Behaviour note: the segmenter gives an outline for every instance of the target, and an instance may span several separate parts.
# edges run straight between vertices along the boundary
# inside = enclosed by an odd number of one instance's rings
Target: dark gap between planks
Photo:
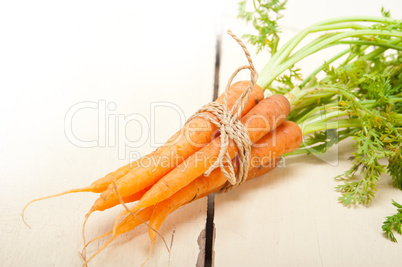
[[[205,258],[204,267],[213,267],[213,259],[214,237],[214,206],[215,194],[208,195],[207,210],[206,230],[205,251]],[[219,88],[219,76],[221,56],[221,35],[217,33],[216,40],[216,48],[215,63],[214,84],[213,97],[213,101],[218,98]]]

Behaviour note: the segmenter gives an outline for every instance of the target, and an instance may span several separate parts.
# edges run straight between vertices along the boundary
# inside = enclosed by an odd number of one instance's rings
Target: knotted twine
[[[241,122],[239,118],[250,96],[258,75],[252,62],[251,57],[244,43],[234,34],[228,29],[228,34],[240,45],[243,50],[248,61],[248,65],[242,66],[236,69],[230,77],[225,88],[224,95],[224,103],[211,102],[200,109],[192,116],[187,120],[189,121],[195,117],[201,117],[208,120],[215,125],[220,133],[220,152],[217,159],[203,175],[209,176],[218,166],[229,182],[219,191],[226,192],[236,187],[246,181],[250,164],[250,156],[252,143],[247,130]],[[250,69],[250,83],[247,89],[241,94],[230,111],[227,104],[228,92],[233,80],[240,71],[245,69]],[[231,157],[228,151],[229,141],[233,140],[238,149],[238,155],[239,163],[237,175],[235,172]],[[203,112],[211,112],[216,118],[212,118]]]

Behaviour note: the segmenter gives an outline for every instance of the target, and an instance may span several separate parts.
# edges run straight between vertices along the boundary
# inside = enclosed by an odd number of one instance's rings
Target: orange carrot
[[[149,233],[152,243],[150,253],[156,239],[157,231],[166,217],[176,209],[195,200],[203,197],[222,188],[227,181],[220,169],[215,169],[208,177],[202,176],[198,178],[185,187],[180,190],[169,198],[153,206],[148,207],[141,210],[136,214],[144,221],[149,221]],[[280,160],[279,156],[285,153],[291,152],[299,147],[302,141],[302,132],[297,124],[289,121],[287,121],[278,126],[275,131],[269,133],[262,138],[252,147],[251,156],[251,164],[247,179],[248,180],[266,173],[276,167]],[[89,242],[89,243],[110,234],[114,233],[107,243],[109,245],[116,236],[131,230],[143,222],[129,215],[118,224],[117,224],[124,215],[128,214],[128,211],[123,211],[116,220],[114,230],[99,237]],[[237,169],[238,162],[233,159],[235,169]],[[102,249],[107,246],[106,244]]]
[[[279,162],[280,155],[293,151],[299,147],[302,141],[302,132],[299,126],[295,122],[287,121],[278,126],[275,131],[269,133],[261,139],[252,147],[251,156],[251,165],[248,173],[247,180],[260,176],[275,168]],[[201,176],[169,198],[155,205],[155,210],[152,216],[149,225],[156,229],[159,229],[157,222],[153,224],[153,221],[163,221],[166,216],[170,213],[169,210],[176,209],[185,203],[190,202],[195,199],[219,190],[225,185],[226,178],[219,169],[214,171],[207,177]],[[150,236],[156,236],[154,231],[150,232]]]
[[[169,198],[155,205],[154,211],[149,221],[149,224],[154,230],[149,229],[149,234],[152,244],[155,242],[157,236],[155,230],[159,230],[160,226],[167,216],[180,207],[193,201],[218,191],[226,183],[226,178],[220,170],[215,170],[207,177],[203,176],[195,180]],[[247,180],[260,176],[270,171],[276,167],[280,160],[280,158],[274,158],[269,164],[266,162],[258,167],[250,168]]]
[[[250,171],[248,175],[248,180],[251,177],[258,177],[258,170],[263,169],[264,165],[271,163],[272,159],[278,157],[283,154],[294,151],[295,149],[299,147],[302,141],[302,133],[298,125],[291,121],[285,121],[274,130],[263,137],[257,143],[252,146],[250,166]],[[148,191],[151,187],[147,188],[127,197],[123,197],[123,201],[126,203],[137,201],[141,198],[144,193]],[[210,179],[211,183],[217,180],[215,179]],[[234,160],[235,166],[239,163]]]
[[[26,204],[22,212],[22,217],[25,224],[24,215],[26,208],[31,204],[35,202],[71,193],[86,192],[100,193],[108,189],[109,185],[122,177],[129,179],[135,178],[136,175],[142,175],[144,171],[151,172],[151,175],[155,175],[160,178],[165,173],[169,171],[169,169],[164,170],[163,174],[152,173],[159,163],[153,159],[157,158],[161,158],[169,160],[165,164],[173,168],[196,150],[210,142],[212,133],[216,130],[215,126],[204,119],[200,118],[195,118],[182,129],[170,138],[165,145],[141,159],[143,161],[148,160],[154,164],[147,169],[142,168],[136,172],[124,177],[129,173],[137,168],[140,162],[139,160],[128,164],[118,169],[95,181],[87,187],[73,189],[65,191],[61,193],[35,199]],[[249,82],[244,81],[234,84],[228,93],[228,106],[232,107],[237,99],[248,86]],[[242,114],[244,114],[249,110],[264,97],[262,90],[257,84],[253,89],[250,97],[246,105]],[[107,204],[103,207],[99,207],[99,210],[104,210],[119,204],[118,199],[113,199],[115,200]],[[222,94],[216,101],[220,103],[224,102]],[[204,129],[205,131],[201,133],[197,129]],[[187,146],[183,145],[188,140]],[[207,113],[212,117],[214,115]],[[182,151],[186,149],[190,151]],[[170,155],[170,158],[165,157]],[[184,137],[183,132],[186,134]]]
[[[157,236],[157,232],[165,218],[171,213],[180,207],[205,196],[217,190],[225,183],[226,179],[219,168],[211,173],[211,175],[207,177],[203,176],[197,179],[168,199],[154,206],[147,207],[138,212],[135,217],[130,215],[126,217],[118,224],[117,224],[124,215],[128,214],[128,211],[123,211],[116,220],[114,229],[89,241],[85,246],[86,247],[91,243],[101,238],[112,235],[106,243],[85,262],[87,263],[91,260],[110,244],[117,236],[132,230],[145,222],[149,221],[149,234],[152,242],[150,252],[151,253]],[[267,164],[261,164],[261,167],[256,167],[248,172],[253,175],[257,174],[261,175],[273,169],[279,161],[279,159],[274,159],[274,161],[271,165]],[[254,178],[253,176],[249,175],[248,179]],[[257,171],[253,169],[259,169]]]
[[[213,133],[216,131],[216,126],[204,118],[200,117],[195,117],[178,132],[168,140],[166,144],[157,149],[151,157],[146,156],[141,159],[142,164],[120,179],[116,183],[119,192],[123,197],[144,189],[152,185],[182,162],[187,158],[206,145],[215,137]],[[250,83],[249,81],[242,81],[236,83],[231,86],[228,92],[228,107],[231,109],[239,97],[248,87]],[[110,206],[107,202],[117,203],[117,196],[115,190],[109,186],[108,190],[104,191],[94,205],[91,210],[104,210],[104,205]],[[247,102],[242,112],[242,115],[246,114],[258,103],[264,99],[263,90],[257,85],[255,85]],[[223,94],[215,101],[219,103],[224,103],[224,96]],[[204,113],[211,117],[215,117],[210,113]]]
[[[273,169],[279,163],[280,155],[293,151],[299,147],[302,141],[302,133],[299,127],[296,123],[290,121],[286,121],[277,128],[274,132],[270,132],[252,147],[251,156],[251,167],[247,176],[247,180],[257,177]],[[158,213],[157,211],[167,208],[167,210],[172,209],[166,207],[176,207],[175,209],[186,203],[188,203],[196,199],[217,191],[223,187],[226,182],[226,178],[219,169],[215,169],[208,177],[202,176],[198,178],[188,185],[177,192],[169,198],[155,205],[154,217]],[[234,158],[234,165],[237,170],[237,164]],[[152,226],[151,221],[149,226]],[[124,213],[127,214],[126,210]]]
[[[256,177],[262,174],[269,166],[265,166],[266,164],[270,164],[272,160],[285,153],[291,152],[299,147],[302,141],[302,133],[300,127],[295,123],[290,121],[286,121],[278,126],[274,131],[270,132],[263,137],[252,147],[250,165],[249,177]],[[221,174],[220,170],[216,170],[207,178],[202,178],[202,176],[186,187],[197,188],[198,195],[199,195],[201,191],[207,191],[202,188],[208,187],[211,188],[220,188],[225,184],[226,180],[223,174],[219,175],[217,174]],[[124,202],[128,202],[137,201],[144,193],[148,192],[148,188],[146,189],[127,197],[123,197]],[[120,218],[129,212],[125,211],[118,217]],[[178,192],[191,191],[188,189],[183,189]],[[191,198],[196,199],[197,195],[196,195]],[[133,207],[133,213],[135,210]]]
[[[137,201],[152,187],[148,187],[148,188],[141,190],[133,194],[128,196],[122,197],[122,199],[124,202],[125,203],[129,203]],[[105,204],[107,205],[102,206],[101,209],[97,209],[100,211],[104,211],[102,210],[108,209],[117,205],[121,203],[120,202],[118,199],[115,201],[109,201]]]
[[[96,193],[100,193],[107,189],[110,184],[114,181],[118,180],[119,179],[125,175],[138,166],[138,161],[134,161],[122,167],[121,167],[115,171],[108,174],[104,177],[92,183],[88,188],[92,188],[92,192]]]
[[[138,201],[149,188],[143,190],[136,192],[136,193],[129,196],[123,197],[122,199],[124,203],[129,203],[133,202]],[[90,215],[92,214],[93,210],[92,210],[86,214],[85,217],[83,224],[82,237],[83,235],[84,244],[86,239],[85,236],[85,226]],[[103,208],[101,211],[115,206],[119,204],[121,202],[118,200],[115,202],[110,201],[106,203],[108,204],[101,207]]]
[[[302,132],[298,125],[290,121],[287,121],[282,124],[273,132],[269,133],[261,139],[252,147],[251,156],[251,165],[248,173],[247,180],[263,175],[276,167],[280,160],[280,155],[293,151],[299,147],[302,141]],[[156,239],[156,234],[155,230],[159,230],[162,223],[168,215],[183,205],[191,202],[196,199],[203,197],[219,190],[225,185],[226,178],[219,169],[212,172],[209,177],[201,176],[169,198],[155,205],[154,211],[150,219],[149,224],[153,230],[148,230],[153,247]]]
[[[293,151],[297,149],[301,144],[303,140],[302,132],[298,124],[294,122],[290,121],[285,121],[273,131],[269,133],[262,138],[256,143],[252,146],[250,166],[250,169],[269,163],[272,159]]]
[[[166,199],[204,173],[213,163],[219,155],[220,147],[220,139],[219,137],[187,159],[166,175],[148,190],[135,206],[133,212],[137,211],[148,206],[154,205]],[[241,120],[247,129],[252,143],[255,143],[268,133],[285,121],[290,109],[290,105],[287,99],[281,95],[273,95],[261,101],[245,116]],[[237,147],[231,139],[227,150],[232,160],[237,152]],[[119,188],[119,192],[123,195],[128,194],[133,189],[131,184],[125,184],[125,187]]]

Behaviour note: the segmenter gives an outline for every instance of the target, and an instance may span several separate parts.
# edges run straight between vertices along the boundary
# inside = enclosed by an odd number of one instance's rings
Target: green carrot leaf
[[[382,228],[386,237],[392,241],[397,243],[397,240],[394,234],[394,231],[399,234],[401,235],[402,233],[402,226],[401,228],[402,222],[402,205],[392,200],[392,204],[397,208],[397,213],[391,216],[387,216],[385,221],[383,223]]]

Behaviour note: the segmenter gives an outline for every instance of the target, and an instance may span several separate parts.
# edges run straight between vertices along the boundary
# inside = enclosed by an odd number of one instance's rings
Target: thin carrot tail
[[[118,236],[117,230],[119,227],[121,222],[120,221],[124,215],[129,214],[129,216],[130,216],[129,212],[125,211],[124,211],[120,213],[120,214],[116,219],[113,228],[113,230],[98,237],[93,239],[86,244],[84,248],[85,248],[92,242],[106,236],[110,234],[112,234],[112,235],[106,243],[97,251],[87,260],[84,258],[85,261],[83,265],[81,266],[86,267],[89,262],[97,255],[103,250],[111,243],[112,243],[114,239]],[[84,253],[80,254],[84,257],[85,255]],[[132,218],[136,218],[138,217],[134,217]]]
[[[170,253],[170,251],[166,241],[162,235],[158,232],[158,229],[156,229],[148,224],[147,222],[143,220],[136,214],[132,212],[133,211],[127,208],[128,209],[124,211],[116,218],[112,232],[114,236],[116,236],[118,227],[120,226],[119,222],[124,215],[128,214],[129,215],[125,218],[129,220],[133,218],[134,218],[141,222],[141,223],[146,225],[149,229],[159,235],[163,241],[169,253]]]
[[[115,220],[114,225],[112,231],[112,235],[115,236],[117,232],[117,229],[120,225],[120,221],[123,216],[129,213],[130,212],[124,211],[123,210]]]
[[[147,223],[145,223],[149,229],[150,228],[153,231],[159,236],[160,236],[163,241],[168,252],[169,254],[170,252],[170,250],[165,239],[158,231],[158,229],[156,229],[151,226]],[[156,239],[156,235],[154,239],[153,237],[151,240],[152,244],[152,248],[155,243]],[[152,251],[151,249],[150,253]]]
[[[21,214],[24,224],[28,226],[31,230],[31,228],[26,221],[24,217],[25,211],[28,206],[35,202],[43,200],[60,196],[72,193],[83,192],[91,192],[92,188],[90,187],[83,187],[85,188],[80,188],[68,190],[60,193],[48,196],[35,199],[27,203],[24,207]]]
[[[85,250],[89,245],[95,241],[96,241],[109,235],[112,234],[112,231],[110,231],[106,233],[98,236],[98,237],[92,239],[85,244],[81,253],[79,254],[83,255],[84,248]]]
[[[124,215],[128,214],[128,212],[124,211],[116,218],[114,225],[113,230],[107,233],[97,237],[98,238],[93,239],[87,243],[84,247],[84,249],[92,242],[110,234],[112,234],[112,235],[106,243],[96,252],[87,260],[84,257],[85,263],[84,261],[83,267],[86,267],[89,262],[90,261],[103,250],[111,243],[113,242],[113,241],[117,236],[117,229],[119,225],[119,223],[121,219]],[[84,255],[84,253],[81,254]]]
[[[85,215],[85,219],[83,223],[82,235],[83,239],[84,246],[82,251],[81,254],[85,262],[86,260],[86,242],[85,227],[88,219],[91,214],[92,214],[94,210],[92,207],[91,210]]]
[[[84,262],[83,266],[87,266],[87,264],[89,260],[87,262],[86,257],[86,247],[93,242],[109,235],[112,234],[112,231],[110,231],[106,233],[95,238],[94,238],[84,245],[83,250],[80,252],[79,253],[83,259],[85,263]],[[84,251],[85,249],[85,253]]]
[[[116,236],[114,235],[112,235],[108,241],[96,252],[87,260],[85,260],[84,264],[81,266],[86,267],[89,262],[97,255],[103,250],[111,243],[112,243]]]
[[[141,267],[145,266],[145,265],[149,260],[151,256],[155,243],[156,238],[155,240],[154,238],[151,242],[151,245],[148,256],[147,257],[143,263],[142,262]]]
[[[84,246],[82,252],[80,253],[84,260],[84,264],[81,266],[86,267],[91,260],[103,250],[111,243],[113,242],[117,235],[116,233],[120,219],[125,215],[125,213],[121,213],[116,220],[114,224],[113,230],[106,233],[95,238],[91,240],[87,243],[85,243],[85,233],[83,228],[83,232]],[[113,234],[112,235],[106,243],[99,249],[88,259],[86,259],[86,249],[89,244],[106,236],[111,234]],[[84,227],[87,220],[90,214],[92,213],[92,208],[91,211],[87,213],[86,218],[84,222]]]

